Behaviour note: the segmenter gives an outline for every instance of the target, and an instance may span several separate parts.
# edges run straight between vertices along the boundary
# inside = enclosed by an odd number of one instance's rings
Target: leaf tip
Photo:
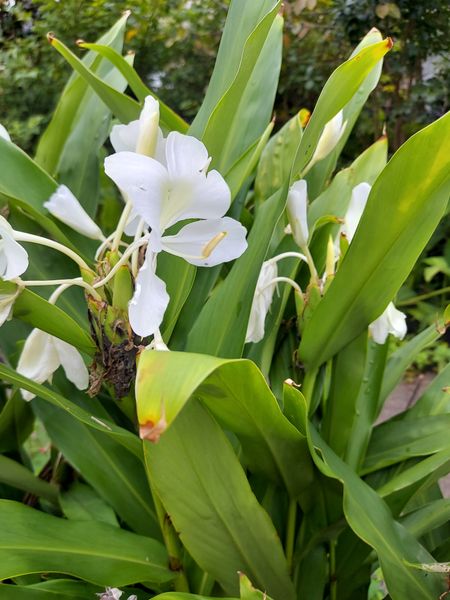
[[[48,32],[46,37],[47,37],[48,42],[53,45],[53,43],[56,39],[56,37],[54,33],[52,32]]]
[[[147,440],[153,443],[157,443],[167,427],[167,423],[164,413],[156,423],[152,421],[148,421],[140,425],[139,430],[139,437],[143,440]]]

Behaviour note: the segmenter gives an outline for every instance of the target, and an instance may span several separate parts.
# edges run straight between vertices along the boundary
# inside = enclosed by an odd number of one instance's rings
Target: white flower
[[[286,208],[291,229],[292,234],[297,244],[302,248],[308,245],[309,232],[307,218],[307,181],[303,179],[294,183],[289,190]]]
[[[6,128],[1,124],[0,125],[0,137],[8,141],[12,141],[11,140],[10,136]]]
[[[17,372],[38,383],[43,383],[51,380],[53,374],[61,364],[68,379],[79,389],[86,389],[89,382],[89,374],[81,355],[73,346],[39,329],[33,329],[25,342],[17,367]],[[31,400],[35,395],[22,389],[22,395],[25,400]]]
[[[393,335],[399,339],[403,339],[407,332],[406,315],[397,309],[391,301],[385,310],[373,323],[369,325],[369,330],[374,341],[378,344],[384,344],[389,334]]]
[[[0,326],[11,317],[13,305],[17,297],[20,293],[22,288],[19,286],[14,286],[14,284],[3,284],[3,286],[11,286],[7,288],[9,289],[0,290]]]
[[[196,138],[171,131],[166,141],[164,162],[134,152],[120,152],[105,158],[105,171],[132,203],[134,212],[152,229],[149,239],[146,259],[137,277],[135,294],[130,304],[130,322],[135,333],[144,337],[153,334],[158,329],[169,301],[164,282],[156,276],[156,255],[163,251],[182,257],[191,264],[199,266],[212,266],[238,258],[247,249],[246,229],[236,220],[224,216],[230,205],[230,191],[225,181],[217,171],[206,172],[210,161],[205,145]],[[163,236],[166,230],[177,223],[189,219],[203,219],[186,225],[174,235]]]
[[[64,185],[60,185],[47,202],[44,203],[44,207],[55,217],[76,231],[90,238],[103,240],[104,238],[102,231],[86,212],[77,199],[73,194],[68,187]]]
[[[28,255],[26,251],[14,238],[14,231],[4,217],[0,216],[0,278],[6,280],[11,280],[20,276],[28,268]]]
[[[277,284],[276,280],[278,272],[276,262],[272,261],[265,261],[262,266],[256,286],[250,313],[245,340],[246,343],[251,342],[255,343],[260,341],[264,338],[265,328],[265,320],[271,305]]]
[[[335,148],[342,136],[346,128],[347,122],[343,122],[343,111],[341,110],[329,121],[326,124],[320,137],[311,161],[311,165],[323,159]]]
[[[123,592],[118,588],[116,588],[106,587],[105,592],[95,594],[99,597],[100,600],[119,600],[122,596]],[[132,595],[128,597],[128,600],[137,600],[137,596],[136,595]]]
[[[344,219],[344,223],[339,231],[344,234],[351,243],[363,213],[372,187],[367,182],[362,182],[353,188],[350,202]]]
[[[162,163],[164,159],[164,151],[165,141],[158,126],[159,118],[159,103],[151,96],[147,96],[144,102],[144,106],[141,112],[138,120],[133,121],[126,125],[114,125],[111,131],[110,140],[113,147],[116,152],[128,151],[135,152],[149,156],[154,156]]]

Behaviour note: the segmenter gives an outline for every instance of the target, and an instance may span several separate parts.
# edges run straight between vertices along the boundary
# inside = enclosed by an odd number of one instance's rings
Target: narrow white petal
[[[72,382],[78,389],[83,390],[87,388],[89,384],[89,375],[88,370],[81,355],[75,347],[60,339],[55,337],[52,338],[52,339],[58,355],[60,363],[64,370],[68,380]]]
[[[326,123],[318,143],[311,162],[316,162],[326,157],[335,147],[345,131],[346,123],[343,123],[343,111],[341,110],[329,121]]]
[[[253,342],[256,343],[260,341],[264,338],[265,330],[265,320],[271,305],[276,287],[276,283],[272,284],[270,283],[278,274],[277,266],[275,262],[267,261],[263,263],[258,279],[254,295],[250,314],[247,329],[245,343]]]
[[[169,189],[169,178],[166,168],[152,158],[132,152],[120,152],[105,158],[105,172],[116,184],[124,194],[133,204],[136,213],[140,216],[153,228],[159,228],[162,205],[167,201]]]
[[[182,257],[190,263],[199,266],[214,266],[238,258],[247,249],[246,230],[238,221],[228,217],[220,219],[198,221],[185,226],[175,236],[166,236],[161,239],[162,248],[169,253]]]
[[[166,143],[166,155],[167,165],[171,178],[183,177],[200,172],[208,165],[208,152],[204,144],[199,140],[191,136],[182,134],[176,131],[169,133]]]
[[[43,383],[49,379],[59,366],[60,363],[58,354],[52,340],[52,336],[38,329],[33,329],[25,342],[17,367],[17,372],[38,383]],[[22,395],[25,400],[31,400],[35,395],[22,389]]]
[[[12,280],[24,273],[28,267],[28,255],[26,251],[14,238],[14,232],[12,228],[6,220],[0,216],[0,278],[7,280]]]
[[[6,321],[8,320],[12,312],[13,305],[16,298],[18,294],[18,289],[12,293],[4,293],[0,292],[0,327]]]
[[[169,198],[162,207],[160,227],[162,231],[178,221],[195,218],[204,219],[216,219],[222,217],[228,210],[231,200],[231,194],[228,186],[224,179],[217,171],[213,170],[206,175],[202,173],[193,173],[189,175],[181,176],[171,179]]]
[[[345,222],[341,229],[341,230],[346,236],[350,243],[353,238],[365,208],[369,194],[370,194],[371,187],[367,182],[362,182],[353,188],[351,198],[345,217]]]
[[[6,128],[1,124],[0,125],[0,137],[8,141],[12,141],[11,140],[10,136]]]
[[[147,96],[144,102],[144,106],[141,112],[139,120],[139,133],[136,146],[136,152],[146,155],[151,157],[155,155],[158,139],[159,109],[159,102],[151,96]]]
[[[309,233],[307,218],[307,181],[302,179],[294,183],[290,189],[286,206],[289,220],[294,238],[297,244],[301,247],[307,246]]]
[[[145,337],[154,334],[159,328],[161,324],[170,298],[167,293],[165,283],[155,274],[156,262],[156,258],[152,252],[148,251],[143,265],[139,271],[136,280],[136,287],[134,295],[129,304],[129,315],[131,327],[136,334]]]
[[[124,151],[135,152],[136,150],[139,134],[140,124],[140,120],[135,120],[125,125],[123,124],[113,125],[110,135],[110,140],[115,152],[122,152]]]
[[[86,212],[77,199],[66,185],[60,185],[48,201],[44,203],[44,207],[55,217],[76,231],[92,239],[103,239],[103,234],[101,230]]]

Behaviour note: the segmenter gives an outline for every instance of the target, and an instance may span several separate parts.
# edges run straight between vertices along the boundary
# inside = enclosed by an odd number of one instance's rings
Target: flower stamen
[[[204,258],[208,258],[220,242],[227,236],[227,232],[220,232],[210,240],[203,248],[201,257]]]

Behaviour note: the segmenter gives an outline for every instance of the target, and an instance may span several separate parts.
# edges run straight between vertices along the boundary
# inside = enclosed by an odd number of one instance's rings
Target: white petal
[[[17,367],[17,372],[38,383],[42,383],[48,380],[60,365],[59,357],[50,335],[38,329],[33,329],[25,342]],[[35,395],[28,391],[22,390],[22,395],[25,400],[31,400]]]
[[[136,279],[136,287],[134,295],[129,304],[129,315],[131,327],[136,334],[145,337],[154,334],[159,328],[161,324],[170,298],[167,293],[165,282],[155,275],[156,261],[156,257],[148,250],[144,263],[139,272]]]
[[[166,168],[152,158],[132,152],[120,152],[105,158],[105,172],[116,184],[128,199],[132,201],[136,213],[142,217],[150,227],[159,229],[161,209],[162,205],[167,201],[169,189],[169,178]]]
[[[86,212],[77,199],[73,194],[68,187],[64,185],[60,185],[48,201],[44,203],[44,207],[55,217],[76,231],[92,239],[104,239],[102,231]]]
[[[53,336],[53,342],[59,357],[59,361],[65,372],[67,379],[73,383],[78,389],[83,390],[87,388],[89,384],[89,372],[81,355],[75,347],[60,339]]]
[[[8,141],[12,141],[11,140],[10,136],[6,128],[1,124],[0,125],[0,137]]]
[[[355,233],[362,215],[364,211],[371,188],[370,184],[363,182],[353,188],[351,198],[345,217],[345,222],[341,229],[341,230],[346,236],[349,242],[351,241]]]
[[[144,102],[144,106],[141,112],[139,120],[139,133],[136,146],[136,152],[153,157],[155,154],[158,140],[159,108],[159,102],[151,96],[147,96]]]
[[[14,232],[12,228],[6,220],[0,216],[0,278],[7,280],[12,280],[24,273],[28,267],[28,255],[26,251],[14,238]]]
[[[0,292],[0,327],[6,321],[10,318],[15,300],[22,290],[23,289],[19,286],[13,287],[12,291],[4,292]]]
[[[389,334],[393,335],[399,339],[403,339],[407,332],[406,315],[397,309],[393,303],[391,302],[385,310],[369,327],[373,340],[378,344],[384,344]]]
[[[287,203],[287,211],[289,220],[294,238],[297,244],[301,247],[307,246],[309,233],[307,218],[307,184],[306,180],[299,180],[293,184],[289,191]]]
[[[276,262],[267,261],[263,263],[257,283],[250,313],[247,329],[245,343],[252,342],[256,343],[260,341],[264,338],[265,330],[265,319],[270,308],[276,287],[276,283],[271,284],[272,280],[277,277],[278,272]]]
[[[199,140],[191,136],[182,134],[176,131],[169,133],[166,143],[166,158],[168,168],[171,178],[190,176],[191,174],[201,172],[208,164],[208,152],[204,144]]]
[[[228,217],[220,219],[198,221],[185,226],[175,236],[166,236],[161,239],[162,248],[169,253],[182,257],[190,263],[199,266],[214,266],[234,259],[240,256],[247,249],[246,230],[238,221]]]
[[[343,111],[341,110],[329,121],[327,123],[324,128],[318,143],[312,159],[314,163],[326,157],[335,147],[345,131],[346,123],[343,123]]]
[[[226,213],[230,205],[231,197],[229,188],[223,177],[214,169],[205,176],[203,173],[194,173],[189,176],[184,176],[171,179],[169,198],[162,207],[160,227],[162,231],[178,221],[194,218],[205,219],[218,219]]]
[[[140,124],[139,120],[135,120],[125,125],[123,124],[113,125],[110,135],[110,140],[113,147],[116,152],[121,152],[126,151],[135,152],[136,150],[139,134]]]

